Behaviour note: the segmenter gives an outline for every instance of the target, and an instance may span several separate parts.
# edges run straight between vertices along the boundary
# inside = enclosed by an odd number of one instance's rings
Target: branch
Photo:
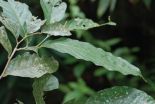
[[[19,48],[18,50],[18,47],[23,41],[29,37],[36,35],[39,35],[43,33],[40,32],[34,32],[36,33],[31,33],[31,35],[27,35],[18,42],[17,38],[16,41],[16,45],[11,54],[8,58],[8,60],[3,71],[0,76],[0,80],[1,79],[3,78],[6,71],[11,61],[11,60],[17,51],[27,49],[25,47],[23,48]],[[49,36],[47,36],[42,42],[38,44],[38,46],[42,44]]]
[[[20,44],[21,43],[27,38],[30,36],[26,36],[19,41],[20,42],[17,41],[16,45],[11,54],[8,58],[8,60],[3,71],[0,76],[0,79],[2,79],[9,65],[11,60],[15,54],[18,49],[17,49]]]
[[[17,49],[18,45],[17,43],[13,51],[9,57],[8,56],[8,60],[4,69],[1,75],[0,74],[0,78],[1,80],[4,75],[7,69],[9,64],[15,53]]]

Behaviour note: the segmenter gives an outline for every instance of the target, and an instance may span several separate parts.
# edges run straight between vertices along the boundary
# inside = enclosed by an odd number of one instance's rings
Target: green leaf
[[[38,47],[36,46],[32,46],[28,47],[28,46],[23,48],[19,48],[20,51],[20,49],[23,50],[28,51],[32,51],[36,53],[38,53]]]
[[[17,104],[24,104],[24,103],[18,100],[17,100],[18,103]],[[15,103],[16,104],[16,103]]]
[[[88,29],[100,26],[100,25],[96,23],[89,19],[85,19],[75,18],[77,19],[73,19],[69,21],[68,20],[65,24],[65,27],[69,29],[70,30],[88,30]]]
[[[48,80],[45,85],[44,87],[44,91],[50,91],[56,89],[60,88],[59,87],[59,83],[58,80],[55,76],[51,75],[48,79]]]
[[[64,18],[67,7],[66,3],[62,2],[62,0],[40,0],[40,3],[42,7],[44,14],[46,21],[47,19],[47,24],[49,24],[61,21],[63,18]]]
[[[78,99],[72,100],[64,104],[155,104],[155,100],[150,96],[145,93],[145,92],[138,90],[137,89],[124,86],[125,87],[115,87],[107,89],[100,91],[86,100]]]
[[[5,73],[4,77],[8,75],[18,76],[22,77],[26,77],[33,78],[37,77],[37,78],[42,76],[43,75],[48,73],[52,73],[56,71],[58,68],[58,63],[54,58],[44,57],[39,57],[38,55],[34,54],[24,53],[23,55],[19,55],[11,61]]]
[[[69,30],[62,25],[58,23],[54,23],[54,24],[45,25],[42,29],[42,33],[44,33],[48,34],[52,36],[52,35],[55,36],[70,36],[71,34]]]
[[[111,22],[108,22],[102,25],[109,25],[114,26],[118,25],[114,22],[110,21]]]
[[[139,69],[133,65],[132,65],[125,60],[119,57],[117,57],[108,52],[106,52],[100,48],[97,48],[90,44],[85,42],[81,42],[77,40],[75,40],[64,38],[65,39],[60,39],[53,41],[50,40],[45,42],[42,46],[43,47],[50,48],[60,52],[69,54],[73,56],[78,59],[82,59],[88,61],[90,61],[99,66],[105,67],[107,70],[112,71],[117,71],[125,75],[131,74],[132,75],[136,76],[140,76],[142,77],[141,73]]]
[[[111,0],[110,3],[110,11],[113,12],[116,6],[117,0]]]
[[[155,104],[155,100],[144,92],[136,89],[135,88],[125,87],[112,87],[114,88],[105,89],[107,90],[100,91],[96,94],[88,99],[85,104]]]
[[[87,99],[84,97],[80,97],[82,98],[73,99],[69,101],[64,103],[65,104],[85,104],[85,103]]]
[[[58,88],[59,84],[59,83],[56,77],[52,75],[48,74],[41,77],[42,78],[35,79],[34,83],[33,84],[33,93],[36,103],[37,104],[45,104],[43,97],[44,93],[44,91],[48,91],[53,90]]]
[[[20,3],[13,0],[8,0],[8,2],[7,2],[3,0],[0,1],[0,6],[2,7],[3,11],[1,16],[2,16],[1,22],[17,37],[20,35],[18,34],[22,34],[22,37],[25,33],[26,35],[26,28],[25,30],[24,25],[27,19],[31,19],[32,14],[29,12],[28,7],[26,4]]]
[[[11,31],[16,38],[18,38],[19,35],[24,36],[28,33],[30,33],[38,30],[43,23],[41,20],[37,20],[36,18],[32,16],[31,12],[29,10],[28,6],[26,4],[18,2],[19,1],[10,0],[6,1],[2,0],[0,2],[0,7],[2,8],[3,12],[1,14],[0,21],[4,24],[7,29]]]
[[[83,98],[84,95],[80,93],[81,92],[74,90],[76,91],[72,91],[66,94],[63,101],[64,103],[76,98],[78,98],[78,99],[82,96]],[[72,104],[71,102],[70,104]],[[78,102],[77,104],[79,104]],[[81,99],[80,98],[80,100],[81,100]]]
[[[150,7],[152,0],[143,0],[144,3],[147,8],[151,8]]]
[[[99,2],[97,12],[97,16],[100,17],[105,13],[108,8],[110,4],[110,1],[112,0],[99,0]]]
[[[70,89],[71,87],[72,91],[68,92],[67,93],[64,98],[63,102],[67,102],[73,99],[82,97],[82,98],[86,95],[93,95],[95,93],[92,89],[87,86],[85,82],[81,79],[78,79],[78,82],[70,82],[68,85]]]
[[[37,19],[37,18],[32,16],[32,20],[27,23],[27,29],[28,33],[33,33],[39,30],[42,25],[45,25],[43,24],[47,21],[44,20],[43,22],[41,19]]]
[[[5,28],[3,27],[4,26],[0,27],[0,45],[1,43],[4,48],[8,53],[9,54],[11,54],[12,51],[12,47],[9,39],[8,38]]]
[[[20,33],[19,32],[20,27],[19,29],[20,26],[17,25],[19,24],[14,24],[16,23],[6,18],[4,18],[0,16],[0,20],[2,23],[3,24],[4,24],[7,29],[11,31],[15,38],[18,38]]]

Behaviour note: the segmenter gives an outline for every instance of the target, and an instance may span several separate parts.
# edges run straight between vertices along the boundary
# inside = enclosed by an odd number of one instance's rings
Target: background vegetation
[[[126,59],[135,65],[141,68],[144,76],[149,80],[149,84],[145,83],[144,81],[137,77],[129,76],[124,76],[117,72],[108,72],[105,70],[101,70],[101,68],[96,66],[91,63],[80,60],[76,60],[71,56],[58,53],[52,52],[56,56],[62,56],[56,58],[60,63],[59,71],[55,74],[58,78],[61,84],[60,88],[61,89],[46,93],[46,100],[47,104],[50,104],[49,101],[54,104],[58,104],[73,97],[77,97],[81,96],[86,97],[93,94],[96,91],[118,85],[125,86],[130,86],[144,91],[151,95],[155,98],[155,60],[155,40],[155,16],[154,12],[155,8],[155,2],[150,0],[104,0],[104,3],[101,2],[102,0],[66,0],[69,6],[68,7],[66,18],[79,17],[83,18],[87,17],[99,23],[103,23],[108,21],[108,16],[110,16],[112,21],[116,22],[118,26],[103,26],[99,28],[92,29],[88,31],[76,31],[72,37],[73,38],[77,38],[80,40],[90,42],[96,46],[101,47],[105,50],[111,52],[117,56],[120,56]],[[0,80],[0,104],[12,104],[16,102],[16,98],[22,101],[26,104],[33,104],[34,99],[32,95],[32,89],[31,85],[33,80],[25,78],[12,77],[11,76]],[[19,1],[24,2],[29,5],[32,12],[37,16],[44,17],[40,7],[39,0],[21,0]],[[6,57],[7,55],[1,45],[0,48],[0,71],[2,71],[6,62]],[[45,49],[41,52],[51,55]]]

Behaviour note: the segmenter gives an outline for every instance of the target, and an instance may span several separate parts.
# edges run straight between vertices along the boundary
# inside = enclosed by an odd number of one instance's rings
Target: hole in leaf
[[[54,7],[58,7],[60,5],[55,4],[57,5],[54,5]]]
[[[86,27],[86,25],[84,24],[81,26]]]
[[[0,8],[0,12],[3,12],[3,10],[1,6]]]
[[[52,2],[48,1],[47,4],[50,4]]]

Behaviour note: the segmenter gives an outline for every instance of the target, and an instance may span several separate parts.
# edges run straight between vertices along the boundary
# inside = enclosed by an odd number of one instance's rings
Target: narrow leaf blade
[[[43,47],[50,48],[60,52],[69,54],[73,56],[78,59],[82,59],[88,61],[90,61],[99,66],[105,67],[107,70],[112,71],[117,71],[125,75],[129,75],[130,74],[136,76],[141,76],[142,78],[141,72],[138,68],[133,65],[132,65],[125,60],[119,57],[117,57],[108,52],[106,52],[103,50],[99,48],[97,48],[90,44],[85,42],[81,42],[77,40],[68,39],[64,38],[66,39],[54,40],[56,41],[50,41],[50,40],[46,42],[41,46]]]

